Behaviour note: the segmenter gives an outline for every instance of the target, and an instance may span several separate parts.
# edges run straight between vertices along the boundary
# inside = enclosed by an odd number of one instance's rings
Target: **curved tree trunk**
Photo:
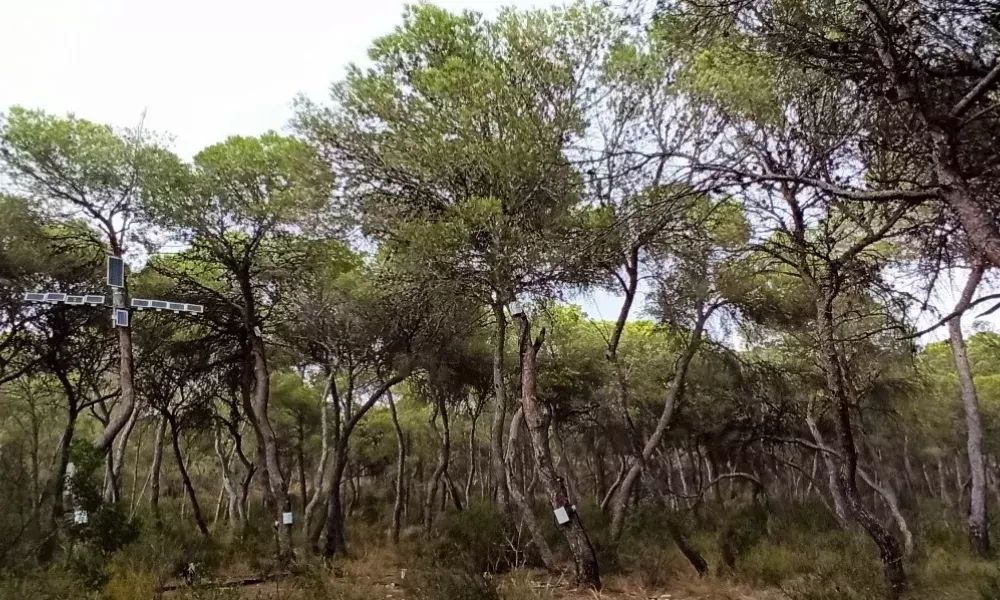
[[[903,550],[897,540],[875,517],[862,502],[856,479],[858,461],[851,414],[852,407],[836,344],[836,336],[834,328],[834,296],[828,295],[817,303],[817,337],[819,342],[821,363],[825,372],[827,393],[835,406],[837,437],[841,458],[838,470],[837,481],[846,502],[849,514],[871,537],[879,549],[885,577],[893,597],[897,597],[910,586],[903,565]]]
[[[629,499],[643,469],[659,445],[667,429],[676,406],[683,396],[688,370],[701,344],[705,324],[714,309],[701,310],[684,352],[678,360],[674,375],[660,417],[654,430],[640,452],[636,452],[630,467],[612,500],[611,508],[612,516],[609,532],[611,539],[616,542],[620,540]]]

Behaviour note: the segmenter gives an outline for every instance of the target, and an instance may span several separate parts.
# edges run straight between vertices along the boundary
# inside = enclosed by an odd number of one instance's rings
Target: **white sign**
[[[74,522],[77,524],[84,524],[88,523],[88,516],[86,511],[80,509],[74,510]]]
[[[556,519],[558,524],[563,525],[569,523],[570,519],[569,515],[565,507],[560,507],[554,510]]]
[[[293,522],[293,512],[284,512],[282,515],[282,523],[285,525],[291,525]]]

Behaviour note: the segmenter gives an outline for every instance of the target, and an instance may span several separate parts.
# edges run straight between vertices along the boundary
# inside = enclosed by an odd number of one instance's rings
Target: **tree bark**
[[[329,440],[329,409],[328,398],[333,394],[339,415],[339,401],[337,397],[335,377],[337,372],[333,369],[329,369],[321,401],[321,445],[320,460],[313,478],[313,492],[304,509],[304,521],[303,528],[309,541],[307,545],[311,550],[317,547],[319,529],[314,527],[314,520],[321,498],[325,498],[324,491],[324,482],[330,453]]]
[[[339,420],[335,426],[335,446],[333,470],[327,502],[327,514],[324,526],[326,537],[324,547],[324,556],[331,557],[338,554],[347,555],[347,548],[344,530],[344,520],[341,493],[341,484],[347,462],[350,436],[356,425],[381,397],[395,385],[406,379],[412,367],[406,366],[379,387],[359,409],[347,419],[345,413],[345,423],[342,431],[339,431]]]
[[[614,542],[620,541],[629,498],[646,462],[650,459],[660,443],[672,418],[675,407],[682,398],[686,382],[688,369],[701,344],[704,327],[713,309],[701,310],[683,354],[679,357],[669,392],[666,396],[660,417],[654,430],[640,452],[635,452],[631,466],[613,498],[611,507],[612,517],[609,529],[609,535]]]
[[[184,487],[189,499],[194,517],[199,530],[204,537],[209,538],[210,535],[199,504],[196,493],[188,473],[179,444],[179,431],[177,425],[175,416],[168,412],[164,411],[164,416],[169,424],[171,436],[171,441],[176,461],[182,480]]]
[[[250,347],[253,364],[254,385],[252,406],[260,433],[260,439],[263,443],[264,460],[267,470],[267,478],[271,495],[274,499],[275,521],[277,521],[278,557],[279,563],[286,564],[293,560],[292,537],[292,524],[285,524],[282,517],[283,513],[292,511],[283,475],[280,467],[277,440],[268,415],[269,393],[270,378],[263,339],[252,331],[253,318],[249,318],[247,323],[249,331]],[[246,307],[249,315],[254,316],[252,291],[249,298],[245,297]],[[249,283],[245,289],[249,290]]]
[[[855,443],[851,412],[852,408],[842,367],[842,362],[837,350],[834,326],[834,293],[828,293],[817,302],[817,336],[819,344],[821,363],[826,376],[826,391],[835,405],[837,437],[841,457],[837,474],[837,481],[846,502],[850,515],[871,537],[879,549],[885,577],[893,597],[897,597],[910,586],[903,565],[903,551],[895,537],[876,519],[863,503],[857,487],[857,449]]]
[[[392,519],[390,529],[390,541],[395,544],[399,544],[400,531],[402,524],[402,516],[404,505],[406,447],[403,432],[400,425],[394,400],[391,391],[387,391],[387,396],[397,443],[397,459],[395,483],[395,495]]]
[[[507,320],[504,314],[504,306],[500,303],[494,303],[492,307],[495,322],[492,342],[493,350],[492,366],[495,403],[490,438],[492,475],[494,479],[495,493],[497,502],[501,511],[505,513],[509,512],[509,498],[507,472],[504,462],[503,433],[506,415],[507,397],[504,369]]]
[[[977,391],[961,328],[961,316],[957,316],[949,322],[950,341],[959,381],[967,432],[967,452],[971,477],[970,510],[968,518],[971,550],[982,557],[989,557],[990,551],[986,497],[986,472],[982,449],[982,430]]]
[[[94,448],[100,452],[107,452],[111,447],[117,435],[125,426],[131,418],[135,408],[133,347],[130,327],[116,327],[120,356],[119,369],[119,378],[122,409],[118,416],[111,419],[108,424],[94,442]],[[120,251],[117,256],[121,256]]]
[[[519,329],[522,370],[522,408],[531,443],[537,473],[553,510],[563,509],[568,513],[569,521],[559,526],[574,557],[577,582],[598,590],[602,587],[595,551],[578,513],[570,503],[565,485],[555,470],[549,442],[549,430],[551,422],[551,410],[536,399],[536,356],[544,337],[544,331],[535,342],[531,343],[531,326],[526,316],[522,314],[516,317]]]
[[[554,573],[558,571],[558,565],[536,517],[534,509],[517,486],[513,485],[517,451],[519,446],[520,433],[524,426],[524,417],[523,408],[519,407],[512,416],[504,461],[507,474],[506,480],[511,483],[509,490],[510,497],[517,509],[529,533],[533,545],[536,549],[543,564],[547,570]]]
[[[161,416],[158,424],[154,446],[154,452],[151,470],[150,501],[150,508],[153,515],[155,526],[162,527],[162,518],[159,503],[162,463],[164,437],[166,430],[167,422],[165,418]]]

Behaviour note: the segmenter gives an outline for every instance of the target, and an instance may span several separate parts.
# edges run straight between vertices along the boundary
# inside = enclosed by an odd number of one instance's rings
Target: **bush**
[[[527,532],[518,531],[502,513],[492,504],[477,502],[469,505],[466,510],[445,515],[438,524],[437,537],[430,541],[428,557],[434,567],[458,568],[475,573],[489,573],[505,572],[528,562],[527,546],[529,541]]]
[[[405,580],[405,586],[415,600],[502,600],[499,592],[493,581],[483,574],[463,569],[443,569],[418,570]]]

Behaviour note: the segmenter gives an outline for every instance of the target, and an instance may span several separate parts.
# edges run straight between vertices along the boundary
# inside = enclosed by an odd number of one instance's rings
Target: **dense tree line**
[[[388,541],[434,534],[444,515],[490,506],[522,535],[512,545],[551,572],[571,557],[578,582],[600,589],[602,564],[627,535],[629,519],[653,507],[676,546],[698,573],[735,566],[745,548],[735,533],[723,545],[723,565],[711,565],[693,538],[708,511],[738,511],[764,519],[784,507],[822,505],[836,527],[869,538],[892,598],[909,589],[921,520],[960,516],[972,553],[992,557],[988,512],[1000,501],[1000,448],[996,447],[1000,337],[979,320],[1000,306],[988,286],[1000,262],[998,6],[986,1],[876,0],[845,2],[677,0],[612,8],[585,2],[545,11],[502,11],[493,19],[423,5],[407,9],[397,29],[373,42],[367,66],[352,66],[326,98],[297,100],[288,133],[228,138],[186,161],[142,125],[128,130],[14,106],[0,120],[0,474],[1,568],[52,561],[66,539],[82,539],[179,518],[206,538],[239,534],[259,519],[274,523],[277,561],[350,554],[348,531],[358,523],[385,523]],[[117,326],[103,307],[24,301],[37,289],[74,295],[107,294],[107,303],[152,297],[204,306],[200,313],[132,310],[128,326]],[[594,291],[619,299],[618,314],[607,320],[589,318],[569,300]],[[127,288],[104,293],[105,256],[126,258]],[[957,288],[957,305],[940,305],[941,289]]]

